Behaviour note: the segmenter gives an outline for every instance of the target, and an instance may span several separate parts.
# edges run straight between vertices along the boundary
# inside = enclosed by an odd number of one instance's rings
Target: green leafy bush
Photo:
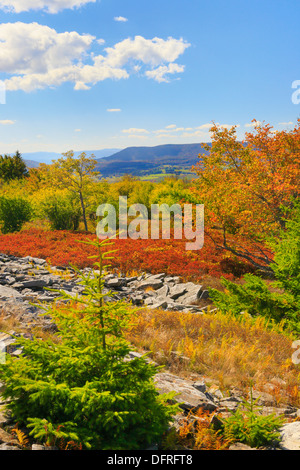
[[[29,202],[21,198],[9,198],[1,195],[0,200],[0,220],[2,223],[1,229],[2,233],[8,233],[13,232],[20,231],[24,223],[30,220],[32,214],[32,210],[31,206]]]
[[[258,315],[262,315],[274,322],[284,322],[287,328],[299,333],[300,329],[299,315],[300,311],[300,203],[295,206],[293,217],[286,221],[286,229],[282,231],[279,239],[273,240],[271,244],[274,250],[274,263],[271,265],[274,272],[275,281],[268,283],[258,276],[249,273],[244,276],[244,283],[240,285],[223,278],[222,283],[225,288],[224,293],[215,289],[210,290],[211,297],[215,305],[223,312],[231,312],[235,314],[246,312],[253,316]]]
[[[51,226],[51,230],[78,230],[81,214],[80,209],[76,203],[69,197],[53,197],[43,204],[43,214],[49,219]]]
[[[279,440],[280,436],[279,429],[284,422],[283,418],[272,414],[265,416],[259,414],[259,408],[257,405],[257,400],[253,400],[252,390],[251,388],[250,397],[250,402],[243,400],[239,409],[232,413],[232,415],[227,418],[222,420],[222,432],[225,438],[226,439],[240,442],[255,448],[272,444],[276,444]],[[244,411],[240,410],[244,407]]]
[[[86,448],[99,449],[138,449],[160,438],[167,429],[178,407],[170,404],[168,400],[174,395],[160,395],[155,386],[153,378],[158,369],[143,356],[129,360],[130,344],[124,339],[123,332],[128,325],[131,314],[126,304],[122,302],[105,302],[103,270],[110,258],[109,253],[103,254],[102,247],[107,240],[88,243],[96,246],[98,252],[95,270],[88,276],[79,275],[85,287],[84,295],[75,299],[64,291],[60,300],[69,301],[64,305],[52,305],[47,311],[59,329],[52,339],[42,340],[35,338],[31,340],[21,338],[17,340],[24,348],[23,353],[19,359],[8,357],[7,362],[0,367],[1,379],[5,384],[4,397],[10,400],[8,406],[14,419],[21,425],[32,427],[31,435],[42,441],[49,442],[49,429],[53,438],[61,436],[66,440],[70,440]]]

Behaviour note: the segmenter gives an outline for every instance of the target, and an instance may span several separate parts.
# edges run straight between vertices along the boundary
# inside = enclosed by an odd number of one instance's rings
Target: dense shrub
[[[223,293],[213,288],[210,292],[212,299],[217,307],[223,312],[229,311],[238,314],[242,312],[246,312],[252,315],[262,315],[276,322],[285,321],[288,327],[298,332],[300,331],[299,313],[300,311],[300,204],[299,203],[293,211],[293,217],[286,222],[286,229],[281,232],[280,238],[272,241],[272,246],[274,250],[274,263],[271,265],[274,272],[275,281],[268,283],[259,277],[249,273],[244,276],[244,284],[238,285],[233,282],[223,279],[222,283],[226,289]]]
[[[232,441],[238,441],[250,446],[251,447],[258,447],[276,444],[280,439],[279,429],[284,422],[283,418],[278,416],[274,413],[266,416],[259,413],[259,408],[257,405],[257,400],[253,400],[252,390],[251,388],[250,397],[250,401],[244,400],[239,407],[239,409],[232,413],[233,414],[222,421],[222,432],[225,438]]]
[[[24,223],[30,220],[32,213],[31,206],[29,202],[21,198],[9,198],[1,195],[0,200],[0,220],[2,223],[1,229],[2,233],[7,233],[19,231],[22,227]]]
[[[51,230],[77,230],[79,226],[80,218],[81,217],[80,208],[76,205],[75,201],[68,197],[53,197],[43,204],[43,212],[45,216],[49,219],[51,226]]]

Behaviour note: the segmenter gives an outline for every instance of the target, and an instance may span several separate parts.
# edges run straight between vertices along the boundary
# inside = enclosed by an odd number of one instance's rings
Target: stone
[[[234,450],[243,451],[256,450],[256,449],[249,446],[245,444],[238,442],[231,444],[228,450]]]
[[[280,437],[279,448],[283,450],[300,450],[300,422],[298,421],[294,421],[296,422],[288,423],[284,424],[280,429]]]
[[[170,289],[168,285],[164,284],[161,288],[157,289],[155,293],[157,296],[166,297],[167,297],[170,291]]]
[[[198,301],[200,298],[202,290],[202,286],[200,285],[196,285],[192,283],[187,283],[185,284],[186,288],[186,293],[178,298],[177,300],[182,303],[191,304]]]
[[[183,284],[176,284],[176,285],[170,288],[170,290],[169,297],[174,300],[181,296],[187,292],[186,286]]]
[[[202,300],[206,300],[209,299],[209,291],[207,290],[203,290],[200,296],[201,301]]]
[[[199,391],[203,393],[207,392],[206,391],[206,385],[204,381],[199,381],[195,382],[191,385]]]
[[[0,443],[2,443],[14,445],[18,445],[18,441],[10,434],[5,431],[4,429],[0,428]]]
[[[195,389],[192,385],[192,381],[184,380],[172,374],[166,373],[159,373],[155,375],[156,387],[160,393],[176,392],[177,394],[174,399],[179,405],[183,410],[189,411],[193,409],[195,411],[200,408],[204,410],[210,411],[214,411],[217,409],[217,405],[207,398],[205,394]]]
[[[154,304],[149,304],[148,307],[152,309],[165,309],[168,305],[166,301],[159,301],[161,302],[152,303]]]
[[[118,288],[124,286],[126,284],[126,280],[123,278],[115,277],[117,278],[113,278],[106,281],[105,284],[108,288]]]
[[[42,265],[46,264],[46,260],[39,258],[28,256],[21,258],[23,260],[34,263],[35,264]]]
[[[156,290],[162,287],[163,285],[163,281],[159,279],[147,278],[149,279],[144,280],[139,283],[137,287],[140,289],[152,288],[152,289]]]
[[[16,450],[22,450],[19,447],[15,446],[11,446],[4,443],[0,445],[0,450],[7,450],[11,451]]]
[[[37,444],[32,444],[31,450],[43,451],[46,450],[57,450],[59,449],[55,446],[49,446]]]
[[[0,301],[6,301],[10,300],[15,301],[22,301],[22,297],[20,293],[15,289],[11,287],[1,286],[0,287]]]
[[[23,289],[24,288],[42,288],[47,286],[47,281],[43,280],[45,279],[34,278],[33,279],[25,281],[22,282]]]
[[[253,390],[252,394],[253,398],[258,406],[271,406],[276,404],[276,401],[274,397],[270,394],[266,392],[256,391],[258,390]]]

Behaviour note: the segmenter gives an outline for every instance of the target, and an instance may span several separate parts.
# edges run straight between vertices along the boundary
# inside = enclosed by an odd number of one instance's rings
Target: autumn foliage
[[[185,246],[186,240],[149,240],[118,239],[114,240],[115,258],[112,262],[112,266],[125,274],[133,271],[140,272],[144,271],[155,273],[164,272],[171,275],[177,275],[190,280],[199,281],[207,275],[218,277],[224,276],[229,279],[233,279],[250,270],[251,266],[241,262],[234,257],[230,257],[221,250],[217,248],[208,237],[202,250],[186,251]],[[57,231],[48,231],[36,229],[31,229],[12,234],[0,235],[0,252],[22,257],[28,255],[46,259],[51,265],[62,266],[75,265],[80,268],[91,266],[91,261],[88,257],[92,254],[88,245],[83,245],[80,241],[97,236],[81,232]]]
[[[236,125],[230,129],[219,127],[215,125],[211,128],[212,138],[212,147],[206,146],[208,154],[199,155],[199,163],[193,168],[198,176],[194,183],[193,191],[205,206],[207,223],[217,234],[222,236],[222,241],[216,240],[218,244],[228,251],[249,261],[257,267],[270,272],[269,266],[272,261],[270,254],[264,249],[262,244],[270,237],[276,237],[280,229],[284,228],[288,210],[292,208],[300,192],[300,119],[292,131],[273,131],[269,124],[264,125],[254,121],[254,131],[245,135],[245,142],[237,141]],[[245,240],[252,244],[252,248],[245,247]]]

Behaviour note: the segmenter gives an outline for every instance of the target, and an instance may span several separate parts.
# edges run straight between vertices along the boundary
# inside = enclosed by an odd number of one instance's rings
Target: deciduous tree
[[[84,152],[75,158],[73,150],[68,152],[61,154],[64,156],[53,162],[51,175],[53,183],[60,188],[66,188],[77,196],[80,202],[85,230],[88,231],[86,212],[86,201],[88,194],[96,187],[92,184],[98,179],[99,173],[95,169],[97,162],[92,154],[89,158]]]
[[[274,131],[271,125],[254,122],[254,131],[245,134],[245,141],[237,141],[236,125],[229,129],[220,127],[214,124],[210,130],[212,135],[211,148],[209,145],[203,146],[210,152],[199,155],[199,161],[193,169],[198,176],[194,183],[193,191],[205,206],[206,224],[209,228],[207,234],[213,237],[217,244],[226,250],[249,261],[257,267],[271,273],[272,252],[262,246],[268,237],[277,235],[280,230],[285,228],[287,211],[293,207],[300,194],[300,119],[295,126],[292,130]]]

